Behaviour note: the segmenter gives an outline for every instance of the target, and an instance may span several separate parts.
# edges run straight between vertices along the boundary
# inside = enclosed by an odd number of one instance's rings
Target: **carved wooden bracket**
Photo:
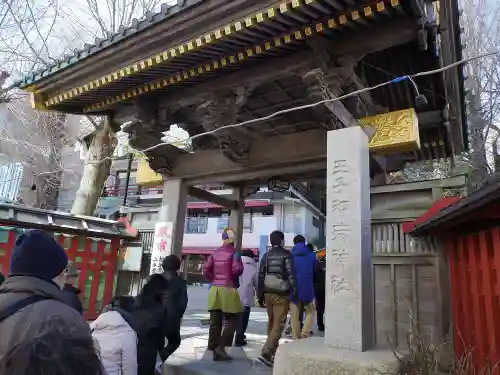
[[[308,43],[314,53],[315,59],[315,66],[320,69],[322,73],[316,74],[320,89],[315,89],[320,93],[313,93],[314,86],[310,86],[310,94],[316,95],[315,99],[322,100],[318,98],[327,99],[330,95],[339,96],[365,88],[361,79],[355,72],[356,65],[360,59],[360,56],[347,55],[334,57],[336,51],[332,50],[331,44],[328,40],[319,38]],[[345,106],[350,113],[356,118],[374,115],[385,111],[384,109],[374,103],[369,91],[361,94],[347,98],[343,100]],[[308,73],[305,74],[304,79]],[[312,72],[318,69],[314,69]]]
[[[247,85],[228,90],[210,93],[206,97],[204,102],[198,106],[197,111],[202,119],[202,124],[206,132],[214,131],[222,127],[236,123],[238,112],[244,105],[255,85]],[[222,151],[224,155],[234,162],[240,162],[245,161],[248,157],[250,146],[250,139],[237,129],[225,129],[212,133],[219,143],[219,147]]]
[[[389,109],[376,104],[373,99],[370,92],[367,91],[345,99],[344,102],[347,108],[356,118],[360,118],[368,116],[372,116],[380,113],[387,112]],[[358,76],[355,71],[356,60],[350,56],[345,56],[337,60],[341,68],[337,69],[341,71],[342,79],[341,87],[344,93],[349,93],[364,89],[365,85],[361,77]]]
[[[157,128],[152,127],[152,122],[146,123],[138,121],[135,125],[125,130],[129,135],[129,144],[131,148],[140,151],[161,143],[161,131]],[[173,171],[178,154],[183,152],[176,147],[171,145],[164,145],[147,152],[146,154],[151,169],[158,173],[169,175]]]
[[[316,68],[306,73],[302,76],[302,80],[307,87],[312,101],[317,102],[324,100],[334,99],[341,95],[342,91],[339,86],[338,80],[330,78],[327,76],[322,68]],[[357,125],[356,121],[353,117],[340,101],[333,101],[331,102],[327,102],[322,105],[315,106],[314,109],[321,120],[325,122],[327,130],[337,129]]]
[[[141,99],[136,102],[137,108],[137,112],[136,116],[137,120],[141,123],[141,128],[148,131],[153,130],[159,123],[159,117],[158,106],[155,101]]]

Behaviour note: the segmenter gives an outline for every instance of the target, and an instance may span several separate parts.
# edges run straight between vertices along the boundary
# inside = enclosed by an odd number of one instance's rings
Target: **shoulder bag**
[[[264,285],[265,291],[269,293],[284,294],[288,293],[290,289],[290,285],[288,280],[284,280],[278,277],[277,275],[269,273],[269,251],[266,255],[266,272],[264,281]]]

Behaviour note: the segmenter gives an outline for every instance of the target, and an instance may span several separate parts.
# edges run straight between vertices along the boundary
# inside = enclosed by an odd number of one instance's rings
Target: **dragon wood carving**
[[[233,124],[237,122],[237,115],[246,102],[254,86],[245,86],[221,92],[215,92],[208,94],[203,103],[198,106],[197,110],[201,117],[203,127],[207,132],[216,131],[212,134],[218,141],[219,147],[225,156],[235,162],[244,162],[248,157],[250,146],[250,140],[236,129],[224,129],[216,132],[218,128]]]

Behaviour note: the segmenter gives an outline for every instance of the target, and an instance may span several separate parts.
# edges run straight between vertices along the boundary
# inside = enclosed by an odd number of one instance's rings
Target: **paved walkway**
[[[208,313],[201,311],[189,311],[184,318],[181,332],[182,340],[181,347],[167,360],[164,370],[164,375],[177,374],[186,374],[193,375],[197,374],[218,375],[232,374],[245,375],[255,374],[256,375],[271,375],[273,370],[260,363],[257,359],[259,355],[266,338],[265,334],[267,322],[267,314],[263,311],[256,311],[251,313],[247,337],[248,345],[243,348],[231,347],[228,352],[235,359],[231,362],[224,363],[218,362],[213,362],[211,353],[206,352],[208,340],[208,325],[202,325],[201,320],[208,319]]]
[[[188,290],[189,300],[188,308],[183,320],[181,332],[182,341],[180,347],[166,362],[163,369],[164,375],[271,375],[272,369],[264,365],[257,360],[267,336],[267,314],[265,310],[260,308],[252,308],[249,324],[246,334],[248,345],[243,348],[231,347],[228,352],[234,359],[232,362],[213,362],[211,353],[206,353],[209,326],[201,323],[208,320],[209,316],[207,308],[208,287],[198,287],[190,286]],[[280,344],[284,344],[290,340],[285,338],[280,340]]]
[[[188,291],[189,295],[188,309],[184,317],[181,331],[182,341],[180,348],[169,358],[164,366],[164,375],[176,375],[180,374],[193,375],[201,374],[216,375],[236,374],[241,375],[272,375],[272,369],[265,366],[257,360],[266,338],[267,322],[267,315],[264,309],[256,308],[252,309],[247,334],[248,345],[244,348],[231,347],[228,353],[235,358],[229,363],[213,362],[211,353],[206,353],[208,338],[208,325],[203,325],[202,322],[210,317],[206,310],[208,290],[206,287],[190,287]]]

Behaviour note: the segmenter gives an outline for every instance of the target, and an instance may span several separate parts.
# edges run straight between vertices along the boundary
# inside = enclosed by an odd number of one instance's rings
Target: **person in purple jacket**
[[[225,352],[225,345],[231,345],[237,323],[238,323],[239,314],[243,312],[243,309],[236,286],[236,279],[243,273],[243,265],[241,259],[238,255],[234,245],[236,237],[235,232],[230,228],[226,228],[222,234],[223,245],[215,251],[207,260],[204,266],[204,274],[211,284],[208,297],[208,309],[210,313],[210,322],[208,346],[208,350],[213,351],[213,361],[228,361],[233,359]]]

